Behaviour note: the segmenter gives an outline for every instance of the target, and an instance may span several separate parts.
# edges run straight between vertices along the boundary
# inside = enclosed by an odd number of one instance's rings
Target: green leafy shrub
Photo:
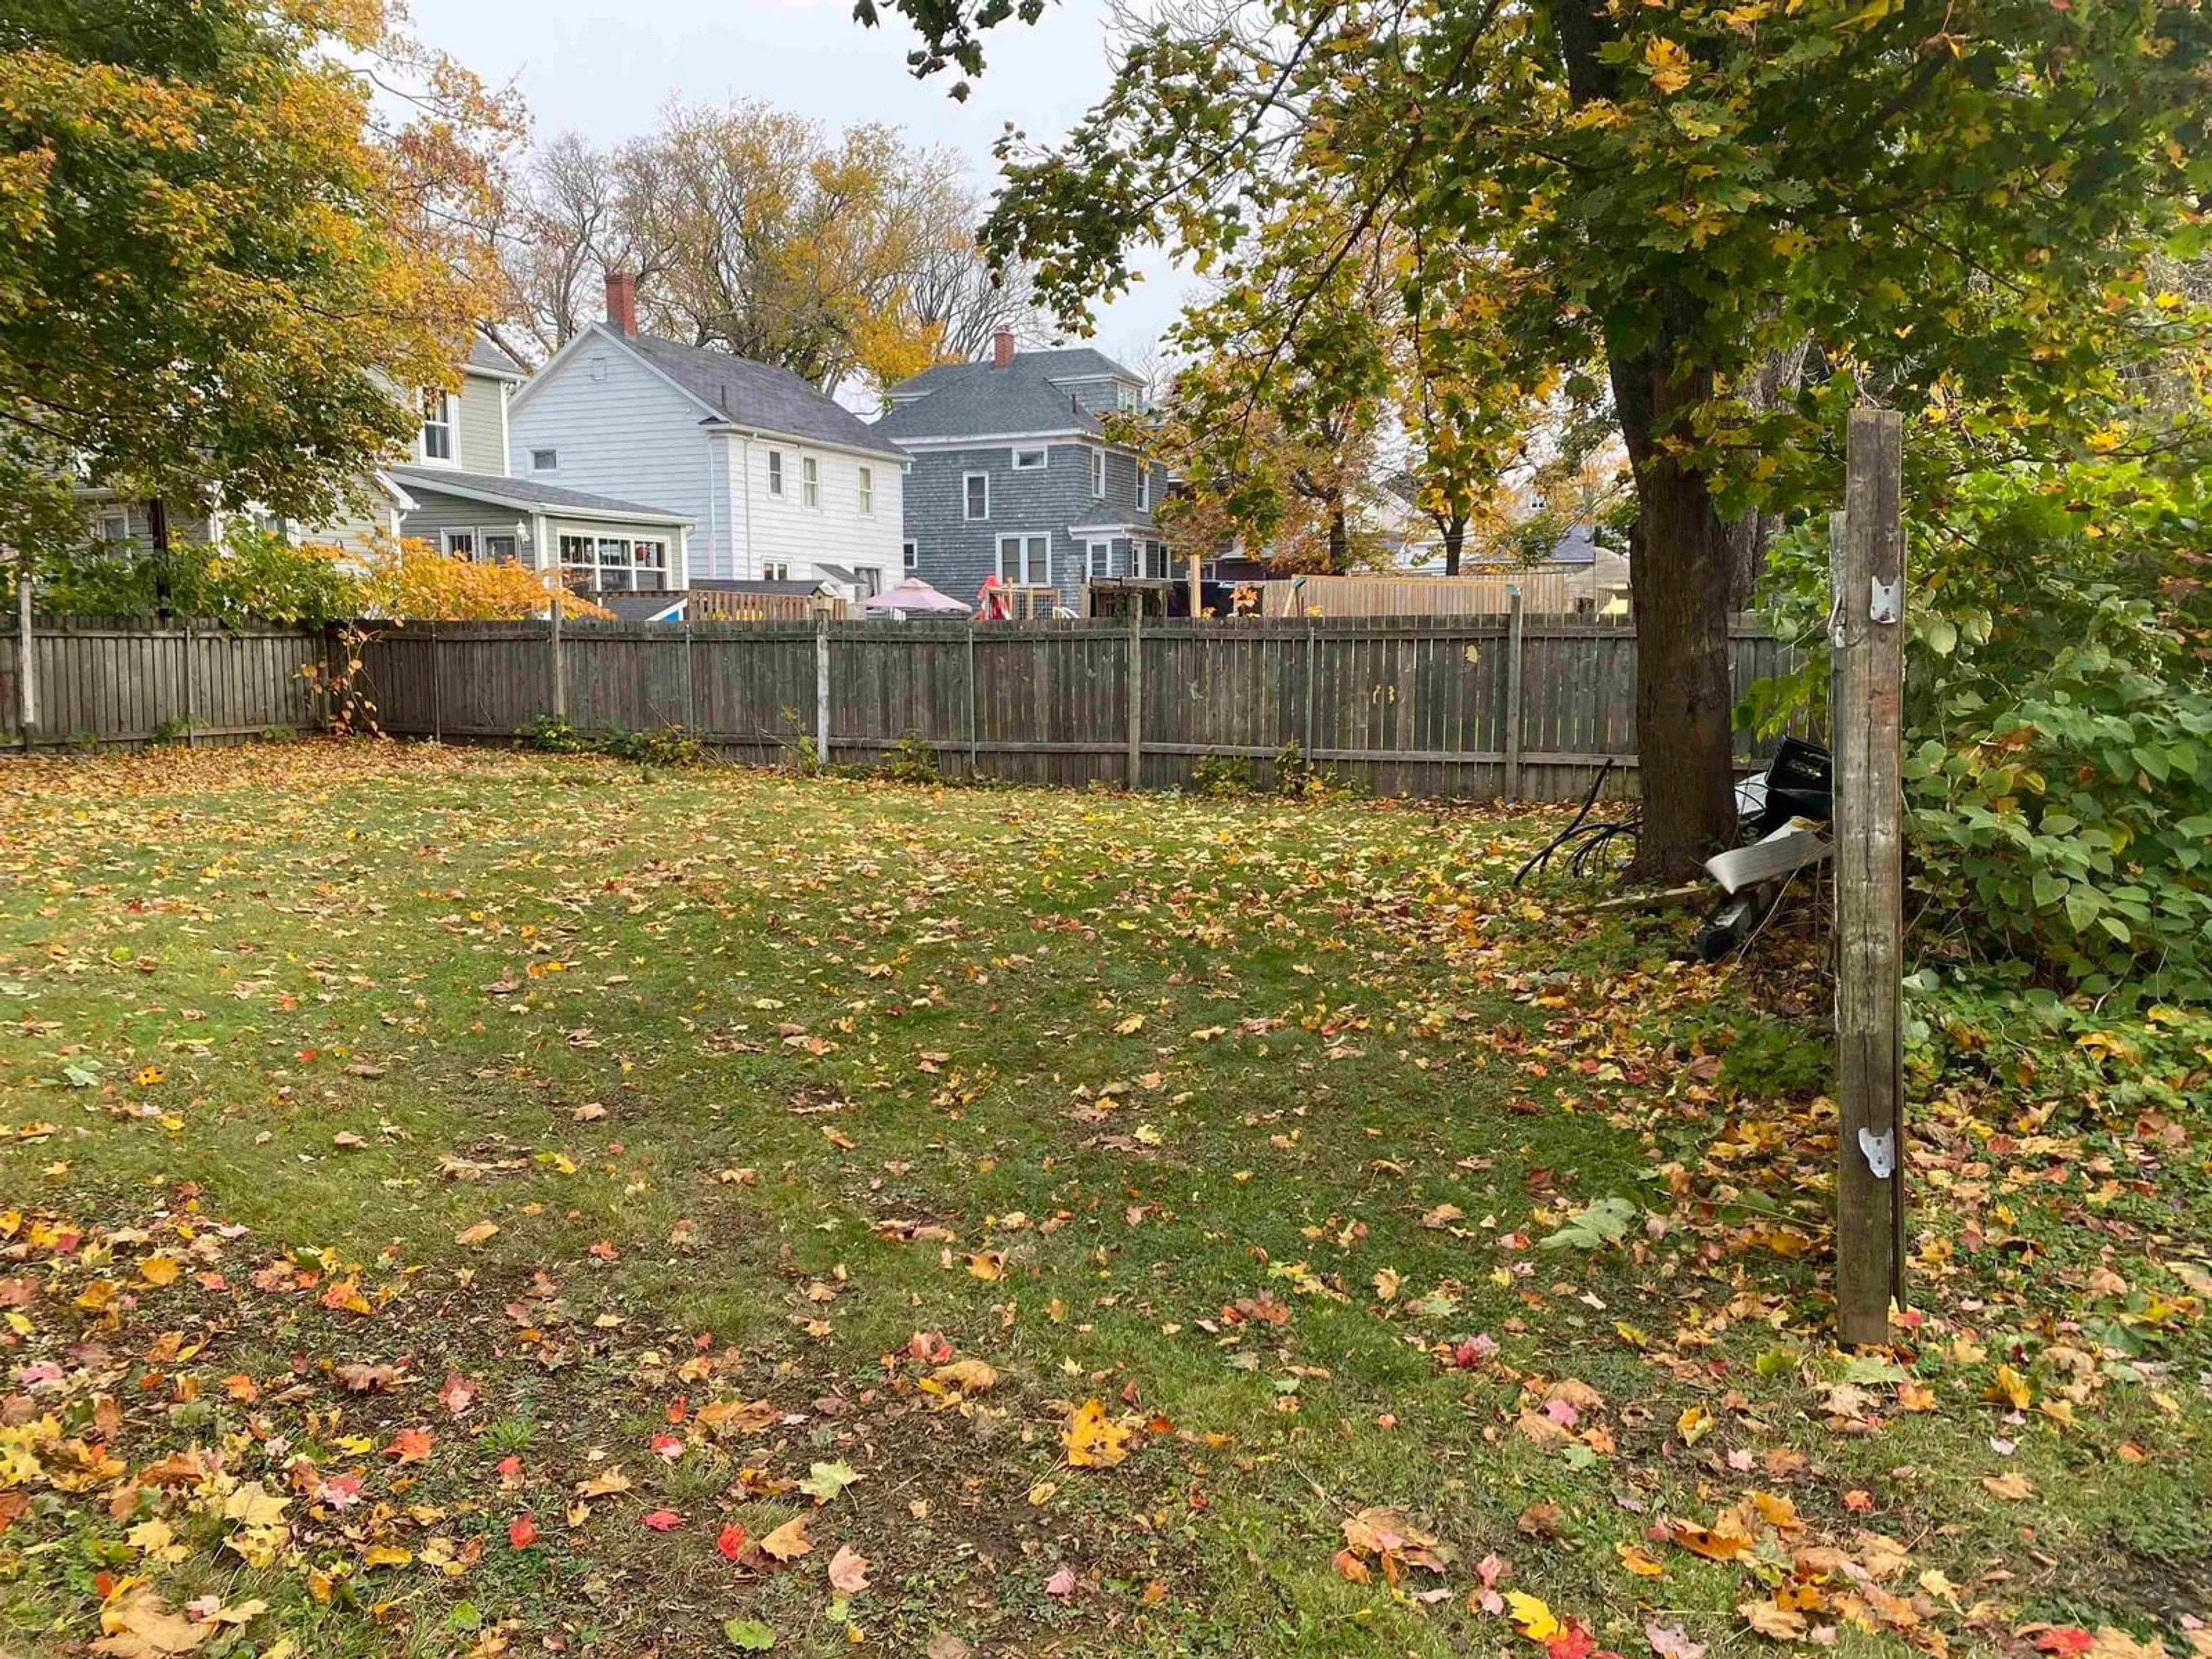
[[[562,717],[546,713],[532,718],[517,730],[516,736],[526,747],[543,752],[568,754],[590,752],[592,745],[588,738]]]
[[[2212,601],[2207,598],[2203,475],[2110,459],[1969,472],[1944,484],[1909,521],[1905,778],[1911,857],[1908,902],[1926,948],[1935,956],[1976,958],[2101,996],[2122,986],[2148,998],[2212,996]],[[1761,690],[1753,711],[1762,720],[1818,701],[1826,685],[1826,546],[1809,529],[1789,540],[1777,561],[1786,625],[1814,647],[1802,673]]]
[[[932,786],[943,781],[935,749],[915,732],[908,731],[886,752],[882,765],[883,775],[896,782]]]
[[[1232,797],[1251,794],[1254,787],[1250,763],[1243,757],[1206,756],[1199,757],[1194,764],[1188,788],[1190,793],[1210,797]]]
[[[648,765],[685,767],[706,764],[713,757],[702,735],[693,729],[673,724],[651,731],[602,733],[591,741],[592,749],[617,759]]]
[[[356,583],[331,547],[295,546],[273,532],[240,522],[229,526],[218,543],[178,542],[165,552],[149,548],[94,546],[75,554],[46,578],[40,594],[40,607],[52,614],[144,616],[164,610],[179,616],[213,618],[237,625],[252,620],[319,625],[350,616],[357,606]]]

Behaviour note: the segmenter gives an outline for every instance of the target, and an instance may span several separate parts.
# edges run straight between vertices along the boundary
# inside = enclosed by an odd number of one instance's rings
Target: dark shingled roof
[[[645,592],[593,592],[589,596],[593,603],[613,613],[617,620],[634,623],[649,622],[674,608],[680,618],[684,596],[681,591],[652,591]]]
[[[714,349],[646,335],[627,337],[608,331],[690,394],[738,426],[869,452],[903,461],[905,454],[878,431],[789,371]]]
[[[891,404],[875,428],[892,439],[1022,434],[1072,430],[1094,434],[1102,429],[1097,417],[1074,405],[1070,390],[1054,382],[1110,376],[1134,382],[1139,378],[1095,349],[1087,348],[1018,352],[1009,367],[1000,370],[989,362],[938,365],[890,388]]]
[[[468,361],[469,367],[499,374],[522,376],[528,373],[522,365],[487,337],[478,333],[474,338]]]
[[[688,515],[515,477],[465,472],[447,468],[414,465],[394,465],[384,470],[412,491],[464,493],[464,498],[482,495],[528,507],[568,508],[605,515],[629,517],[645,520],[688,524],[694,522]]]
[[[781,580],[698,579],[690,582],[690,589],[755,595],[771,594],[811,596],[822,592],[823,585],[819,580],[785,579]]]

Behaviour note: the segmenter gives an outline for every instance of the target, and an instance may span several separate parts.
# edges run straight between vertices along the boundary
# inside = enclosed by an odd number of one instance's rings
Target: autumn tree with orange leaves
[[[252,503],[309,522],[337,513],[377,459],[404,443],[416,419],[414,388],[451,383],[453,361],[495,291],[488,237],[505,156],[522,123],[515,104],[404,33],[398,9],[375,0],[47,0],[0,33],[0,544],[37,557],[82,539],[73,484],[234,509]]]

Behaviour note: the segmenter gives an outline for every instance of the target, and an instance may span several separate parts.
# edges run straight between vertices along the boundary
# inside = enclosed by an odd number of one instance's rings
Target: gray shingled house
[[[1100,415],[1139,407],[1143,381],[1130,371],[1090,348],[1018,352],[1010,332],[999,333],[991,361],[934,367],[890,388],[888,410],[872,428],[912,456],[904,490],[904,568],[948,594],[970,599],[990,574],[1013,586],[1056,589],[1062,605],[1079,606],[1083,583],[1092,577],[1170,576],[1170,555],[1152,516],[1168,484],[1166,471],[1105,441]]]

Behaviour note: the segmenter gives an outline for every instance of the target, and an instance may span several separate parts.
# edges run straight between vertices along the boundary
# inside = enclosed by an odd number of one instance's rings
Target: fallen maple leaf
[[[537,1541],[538,1535],[532,1514],[526,1511],[516,1516],[509,1524],[507,1533],[511,1547],[519,1550],[528,1548]]]
[[[440,1403],[453,1417],[459,1418],[465,1416],[471,1408],[478,1391],[477,1385],[456,1374],[451,1374],[436,1395]]]
[[[1075,1467],[1109,1468],[1120,1464],[1128,1455],[1130,1431],[1109,1419],[1103,1402],[1095,1397],[1083,1403],[1071,1416],[1062,1437],[1068,1462]]]
[[[497,1234],[500,1230],[495,1224],[487,1219],[473,1224],[455,1235],[455,1243],[464,1247],[471,1247],[483,1243]]]
[[[2015,1472],[2009,1472],[2001,1476],[1984,1476],[1981,1483],[1992,1496],[2007,1502],[2020,1502],[2033,1495],[2035,1489],[2030,1481]]]
[[[1559,1632],[1561,1626],[1546,1602],[1538,1597],[1520,1591],[1508,1591],[1504,1597],[1510,1620],[1519,1633],[1533,1640],[1546,1641]]]
[[[1644,1634],[1653,1653],[1660,1659],[1702,1659],[1706,1650],[1706,1644],[1692,1641],[1679,1626],[1664,1626],[1651,1620],[1644,1626]]]
[[[400,1430],[391,1444],[385,1449],[384,1455],[393,1458],[401,1465],[426,1460],[433,1448],[434,1437],[428,1430],[419,1427],[407,1427]]]
[[[1808,1628],[1804,1615],[1771,1599],[1747,1601],[1738,1605],[1737,1610],[1754,1631],[1771,1638],[1786,1641],[1796,1641],[1804,1638]]]
[[[715,1548],[725,1559],[734,1561],[743,1552],[749,1539],[744,1528],[732,1522],[722,1526],[715,1541]]]
[[[870,1563],[848,1545],[841,1544],[828,1566],[828,1578],[831,1587],[841,1594],[849,1595],[860,1594],[870,1587],[866,1574]]]
[[[216,1633],[217,1626],[210,1623],[195,1624],[150,1590],[142,1590],[124,1601],[111,1603],[101,1609],[102,1637],[92,1644],[92,1652],[118,1659],[166,1659],[195,1650]]]
[[[664,1507],[647,1513],[641,1517],[643,1525],[656,1531],[665,1533],[680,1528],[684,1522],[680,1514]]]
[[[1076,1587],[1076,1578],[1072,1568],[1064,1564],[1046,1581],[1044,1590],[1047,1595],[1060,1598],[1072,1598]]]
[[[814,1547],[807,1534],[805,1516],[799,1516],[774,1529],[761,1539],[759,1546],[763,1553],[777,1561],[789,1561],[811,1552]]]

